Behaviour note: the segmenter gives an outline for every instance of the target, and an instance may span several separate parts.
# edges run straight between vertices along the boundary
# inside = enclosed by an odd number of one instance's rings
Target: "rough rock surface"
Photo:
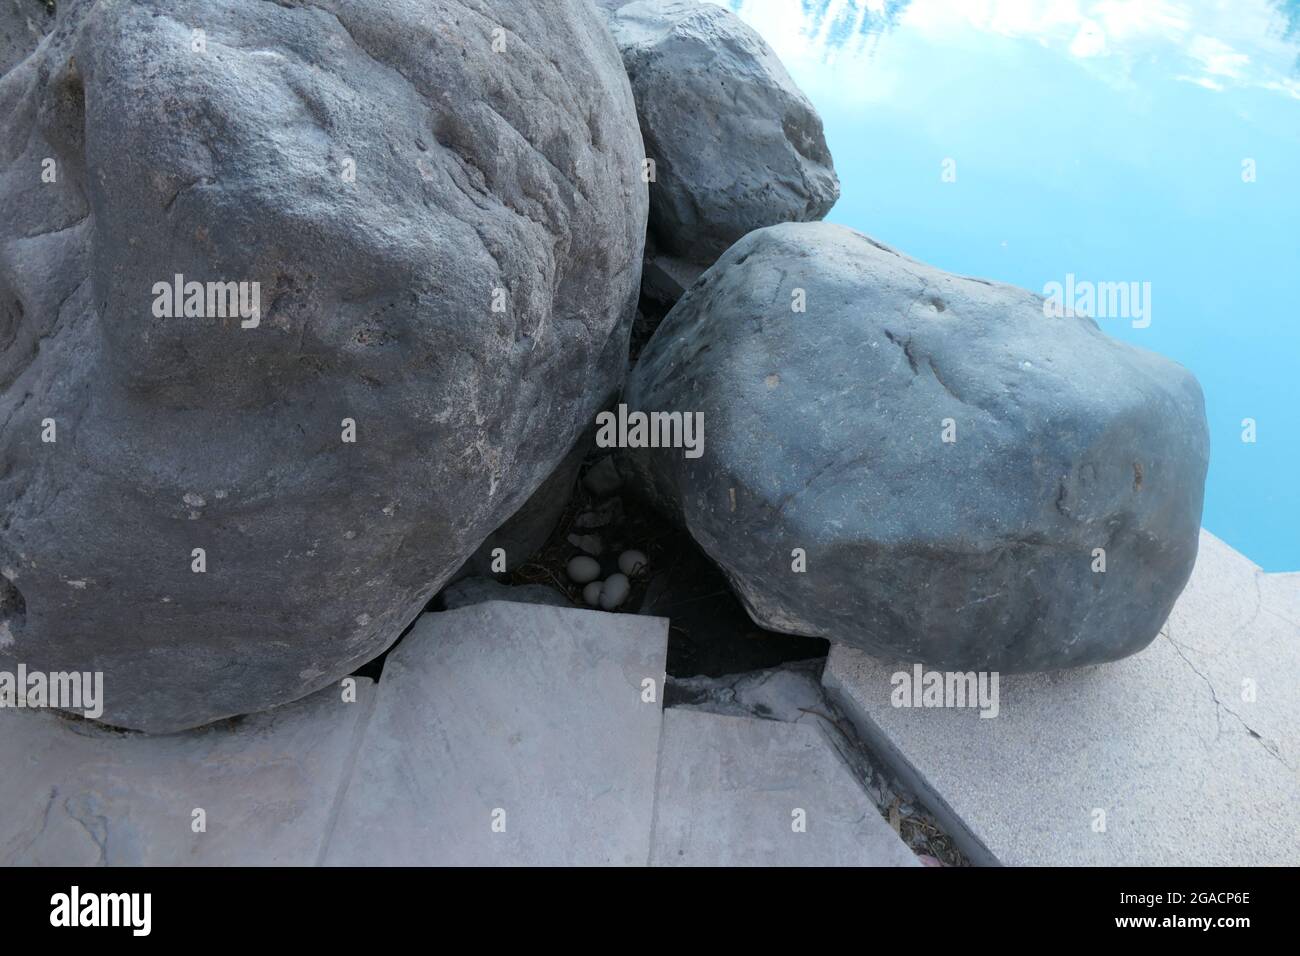
[[[679,449],[644,449],[630,453],[624,464],[662,509],[679,515],[700,545],[727,573],[755,621],[774,630],[822,636],[896,659],[967,668],[1030,671],[1118,659],[1152,641],[1189,576],[1196,555],[1209,440],[1200,388],[1190,372],[1165,359],[1109,338],[1088,318],[1045,318],[1042,299],[1017,288],[945,274],[837,225],[787,224],[755,232],[732,247],[666,317],[630,377],[625,397],[631,409],[704,412],[704,456],[688,460]],[[1105,549],[1106,573],[1093,572],[1097,548]],[[807,312],[794,311],[801,289]],[[944,442],[949,419],[956,441]]]
[[[54,21],[53,11],[46,0],[0,0],[0,76],[6,72],[36,49],[40,41],[52,28]]]
[[[655,180],[650,187],[651,233],[664,253],[708,265],[746,232],[775,223],[821,219],[839,197],[839,187],[818,115],[763,39],[731,12],[716,5],[682,0],[640,0],[609,13],[609,24],[631,81],[648,158],[655,160]]]
[[[632,96],[615,46],[582,0],[253,2],[61,0],[55,33],[0,81],[0,567],[3,572],[0,666],[106,672],[107,723],[152,731],[171,731],[305,696],[383,651],[481,541],[536,490],[622,379],[639,276],[647,203]],[[239,318],[157,318],[154,286],[180,273],[187,281],[260,283],[259,325],[245,329]],[[40,181],[45,157],[57,160],[57,182]],[[356,421],[356,442],[341,442],[344,418]],[[193,548],[205,549],[206,572],[193,572]],[[45,419],[55,422],[57,442],[41,441]]]

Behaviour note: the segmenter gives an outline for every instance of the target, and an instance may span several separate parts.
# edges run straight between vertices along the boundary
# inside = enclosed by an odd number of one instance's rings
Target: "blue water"
[[[1300,0],[1099,0],[724,0],[769,41],[823,118],[843,193],[829,217],[949,271],[1000,280],[1043,292],[1048,282],[1150,282],[1150,325],[1138,329],[1131,318],[1098,318],[1107,333],[1173,358],[1195,372],[1205,390],[1212,449],[1203,525],[1269,571],[1300,570],[1300,323],[1295,292],[1300,281]],[[1255,419],[1256,442],[1243,442],[1243,420]]]

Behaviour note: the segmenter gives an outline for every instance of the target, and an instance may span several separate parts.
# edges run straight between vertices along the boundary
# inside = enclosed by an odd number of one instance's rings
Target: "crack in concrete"
[[[1249,620],[1234,630],[1228,639],[1232,640],[1252,626],[1258,619],[1263,610],[1262,597],[1259,580],[1261,571],[1257,569],[1252,576],[1252,582],[1254,589],[1255,606]]]
[[[18,851],[9,858],[13,859],[21,859],[22,854],[29,852],[46,832],[49,824],[51,810],[58,797],[58,787],[51,787],[49,794],[42,812],[41,824],[38,830],[31,834]]]
[[[1255,572],[1254,580],[1257,597],[1261,604],[1260,611],[1266,612],[1296,627],[1300,627],[1300,620],[1292,619],[1287,612],[1276,606],[1272,606],[1265,608],[1262,607],[1262,594],[1260,581],[1265,576],[1275,577],[1267,572],[1257,568]]]
[[[1291,766],[1281,754],[1277,744],[1267,739],[1252,727],[1235,711],[1222,702],[1213,683],[1207,675],[1201,671],[1185,652],[1183,646],[1173,639],[1170,626],[1167,622],[1165,627],[1160,633],[1169,643],[1184,662],[1205,684],[1209,691],[1215,707],[1216,725],[1216,741],[1221,738],[1223,732],[1222,715],[1225,712],[1235,719],[1246,731],[1250,737],[1258,741],[1265,752],[1294,772],[1296,768]],[[1258,615],[1258,607],[1256,613],[1251,619],[1253,621]]]
[[[69,798],[63,802],[63,809],[66,815],[80,825],[98,849],[99,853],[99,858],[94,865],[101,866],[108,866],[108,861],[107,841],[108,837],[108,821],[106,817],[94,813],[87,798],[87,804],[80,812],[73,807],[73,799]]]

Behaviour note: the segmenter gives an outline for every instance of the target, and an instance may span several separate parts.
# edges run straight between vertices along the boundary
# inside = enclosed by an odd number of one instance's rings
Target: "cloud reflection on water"
[[[1121,84],[1128,82],[1137,63],[1160,62],[1169,78],[1218,92],[1237,87],[1256,87],[1300,100],[1300,0],[713,0],[730,8],[762,33],[796,74],[809,74],[816,67],[838,69],[874,57],[895,31],[939,46],[970,43],[971,34],[988,34],[1036,43],[1081,63],[1102,79]]]

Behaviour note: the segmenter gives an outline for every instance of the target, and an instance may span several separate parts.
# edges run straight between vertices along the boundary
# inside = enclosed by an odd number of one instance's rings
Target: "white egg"
[[[566,573],[571,580],[578,584],[585,584],[594,580],[600,575],[600,565],[595,559],[585,556],[576,556],[569,561],[566,567]]]

